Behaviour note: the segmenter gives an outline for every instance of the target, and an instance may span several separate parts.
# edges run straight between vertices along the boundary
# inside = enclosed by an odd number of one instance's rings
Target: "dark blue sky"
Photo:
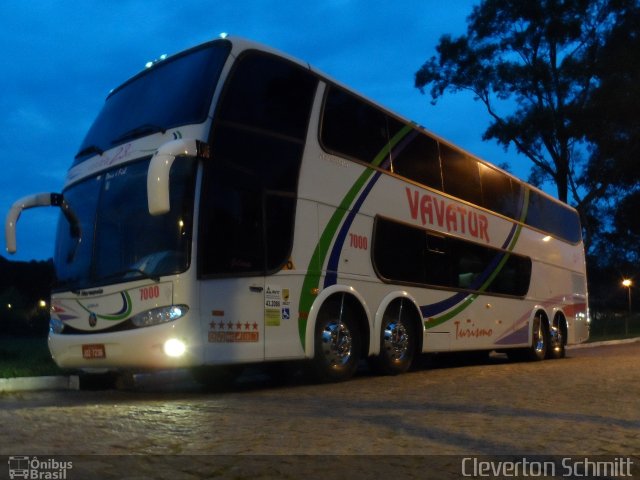
[[[305,2],[266,0],[236,0],[231,2],[191,0],[149,2],[140,0],[106,2],[96,0],[42,1],[35,2],[8,2],[3,5],[3,27],[0,31],[4,69],[0,82],[0,148],[4,173],[0,178],[0,211],[2,219],[14,201],[28,194],[61,190],[66,172],[87,130],[109,91],[143,68],[146,62],[209,40],[225,32],[267,44],[307,62],[346,85],[473,153],[494,163],[509,162],[511,171],[525,178],[530,164],[526,160],[480,139],[490,119],[482,106],[469,95],[446,96],[434,106],[413,87],[414,74],[426,59],[435,54],[435,45],[442,34],[464,34],[466,18],[477,1],[401,0],[393,2],[378,0],[326,0]],[[53,254],[54,233],[58,212],[55,208],[25,210],[18,224],[18,253],[9,258],[18,260],[45,259]],[[7,256],[2,240],[2,254]]]

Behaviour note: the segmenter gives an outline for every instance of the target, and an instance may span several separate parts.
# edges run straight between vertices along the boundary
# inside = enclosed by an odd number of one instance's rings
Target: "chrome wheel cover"
[[[559,326],[554,325],[551,329],[550,334],[550,345],[552,349],[556,352],[560,352],[564,345],[564,341],[561,330],[560,330]]]
[[[546,346],[545,343],[545,338],[543,329],[544,327],[542,322],[540,318],[536,317],[534,320],[533,337],[533,343],[534,349],[536,353],[542,355],[545,351]]]
[[[410,342],[409,335],[406,326],[401,322],[394,320],[392,320],[385,325],[382,334],[382,347],[387,356],[391,361],[395,362],[403,360],[408,355]]]
[[[352,335],[346,324],[338,320],[330,320],[325,324],[320,336],[322,353],[328,365],[340,367],[346,365],[352,356]]]

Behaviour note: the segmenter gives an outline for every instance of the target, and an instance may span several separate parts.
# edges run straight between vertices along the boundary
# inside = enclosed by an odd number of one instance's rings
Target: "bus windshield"
[[[102,109],[87,134],[76,157],[76,164],[95,154],[99,154],[115,146],[152,133],[163,132],[170,128],[192,124],[202,123],[207,117],[213,93],[230,48],[230,43],[220,40],[159,62],[141,73],[110,93]]]
[[[101,173],[72,186],[63,193],[66,201],[79,220],[80,237],[71,230],[68,220],[61,215],[58,222],[56,248],[54,258],[58,288],[75,289],[139,279],[143,277],[152,278],[184,271],[189,267],[192,232],[196,161],[192,159],[182,159],[172,167],[171,184],[171,213],[160,216],[151,216],[148,211],[146,189],[146,181],[149,158]]]

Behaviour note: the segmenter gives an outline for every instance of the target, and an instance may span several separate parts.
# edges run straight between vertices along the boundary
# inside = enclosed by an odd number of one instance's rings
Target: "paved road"
[[[182,476],[166,478],[197,478],[217,472],[224,476],[244,478],[238,471],[238,455],[385,455],[384,467],[400,474],[420,459],[397,459],[397,455],[555,455],[577,457],[604,455],[623,457],[640,455],[640,343],[570,350],[567,359],[534,363],[511,363],[497,356],[473,365],[431,359],[419,370],[396,377],[375,377],[364,371],[348,383],[316,385],[299,382],[274,387],[263,375],[244,376],[242,384],[228,391],[204,392],[185,382],[173,384],[168,391],[149,388],[131,392],[117,391],[35,392],[0,395],[0,455],[105,455],[154,454],[180,465]],[[313,472],[313,464],[335,463],[336,471],[374,465],[378,474],[381,467],[371,457],[281,457],[276,468],[273,457],[250,457],[260,465],[258,478],[282,478],[282,468],[299,468],[300,458]],[[105,474],[113,468],[110,457],[85,457],[95,471]],[[460,458],[438,457],[453,479],[460,477]],[[150,478],[163,478],[152,459],[144,466]],[[186,467],[184,458],[166,455],[229,455],[229,457],[190,457]],[[118,465],[124,469],[129,459],[120,456]],[[287,478],[297,478],[297,470]]]

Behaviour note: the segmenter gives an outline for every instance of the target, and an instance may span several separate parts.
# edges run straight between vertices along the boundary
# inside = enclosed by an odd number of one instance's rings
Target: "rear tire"
[[[380,351],[379,355],[373,358],[372,361],[374,368],[378,373],[385,375],[396,375],[406,372],[412,365],[415,355],[417,347],[417,342],[414,325],[412,324],[410,315],[403,311],[404,304],[401,300],[397,305],[385,312],[382,322],[380,336]]]
[[[566,329],[563,318],[557,318],[550,330],[549,335],[550,340],[549,343],[549,347],[547,353],[547,358],[552,359],[560,359],[566,357],[566,349],[565,351],[566,340],[565,336]]]
[[[315,332],[315,353],[312,363],[315,375],[318,380],[324,382],[337,382],[347,380],[354,375],[358,366],[361,349],[361,340],[357,325],[352,313],[342,296],[341,300],[333,305],[327,305],[319,312]]]
[[[531,346],[523,349],[510,350],[508,353],[510,359],[518,361],[540,361],[546,358],[549,349],[550,339],[549,330],[545,321],[541,315],[537,314],[534,318],[532,324],[532,337]]]

